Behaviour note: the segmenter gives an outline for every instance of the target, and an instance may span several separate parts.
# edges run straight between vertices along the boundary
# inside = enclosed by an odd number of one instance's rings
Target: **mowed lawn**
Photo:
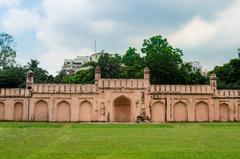
[[[156,124],[90,124],[68,123],[40,123],[22,122],[18,123],[14,122],[0,122],[0,159],[83,159],[170,159],[209,159],[235,159],[240,158],[240,123],[178,123]]]

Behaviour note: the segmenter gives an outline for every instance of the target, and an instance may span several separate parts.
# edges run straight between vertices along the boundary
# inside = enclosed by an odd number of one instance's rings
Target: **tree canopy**
[[[14,48],[16,44],[14,39],[11,35],[4,33],[0,33],[0,68],[4,68],[9,66],[15,63],[16,52]]]
[[[217,80],[219,88],[235,88],[240,89],[240,59],[233,59],[229,61],[231,62],[226,63],[222,66],[216,66],[212,72],[216,72],[215,73],[217,76]]]
[[[151,37],[152,38],[146,39],[145,39],[142,46],[143,46],[142,51],[146,56],[145,57],[145,62],[146,66],[150,69],[151,82],[154,84],[188,84],[186,83],[195,84],[203,84],[205,83],[205,79],[204,77],[201,73],[193,71],[192,70],[190,65],[183,63],[183,62],[182,58],[183,54],[181,50],[177,48],[173,48],[168,42],[166,38],[164,38],[160,35],[159,35]]]
[[[25,75],[28,70],[32,70],[34,74],[34,82],[39,83],[72,83],[85,84],[94,83],[94,71],[96,66],[100,66],[103,79],[104,78],[143,78],[143,69],[147,66],[150,70],[150,79],[152,84],[207,84],[209,81],[209,75],[205,76],[200,70],[194,71],[193,70],[191,65],[183,62],[182,58],[183,54],[181,50],[170,45],[166,38],[165,38],[160,35],[154,36],[144,40],[140,51],[130,46],[123,55],[117,54],[110,54],[104,51],[100,52],[103,53],[97,62],[92,61],[85,64],[88,69],[83,69],[72,75],[68,75],[65,71],[61,71],[54,77],[48,73],[49,72],[39,66],[40,62],[35,59],[31,59],[26,65],[22,66],[15,63],[16,51],[14,50],[15,44],[15,40],[11,35],[4,33],[0,33],[0,87],[25,87]],[[212,72],[216,72],[218,83],[219,88],[240,88],[240,59],[233,59],[228,63],[227,63],[222,66],[216,66]]]
[[[143,69],[145,65],[144,63],[144,59],[142,57],[141,59],[140,53],[137,53],[137,49],[131,47],[130,46],[124,55],[123,54],[122,62],[124,66],[121,70],[120,73],[120,77],[123,78],[143,78]]]

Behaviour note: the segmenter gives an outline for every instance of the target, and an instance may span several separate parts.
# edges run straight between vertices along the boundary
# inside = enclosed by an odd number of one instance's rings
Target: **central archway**
[[[124,96],[121,96],[119,97],[114,100],[114,121],[119,122],[130,122],[131,120],[131,104],[130,99]]]

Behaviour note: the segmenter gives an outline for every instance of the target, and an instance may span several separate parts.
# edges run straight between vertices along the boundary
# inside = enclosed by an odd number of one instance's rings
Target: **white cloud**
[[[62,0],[43,0],[44,15],[45,15],[42,19],[41,23],[38,28],[36,37],[40,42],[48,48],[48,51],[39,55],[39,59],[42,61],[43,65],[52,67],[60,69],[64,59],[67,58],[74,58],[81,55],[88,55],[94,53],[93,49],[94,45],[95,35],[97,34],[105,36],[104,34],[108,33],[110,34],[116,30],[116,22],[106,19],[102,18],[96,19],[96,15],[100,8],[106,7],[106,3],[111,2],[108,0],[98,1],[80,0],[68,0],[70,1]]]
[[[240,35],[239,37],[240,32],[239,27],[240,29],[240,23],[239,19],[240,11],[240,1],[237,1],[234,5],[226,9],[215,15],[215,19],[213,21],[209,21],[205,20],[202,18],[198,17],[194,17],[191,21],[186,24],[179,30],[171,34],[169,34],[169,40],[178,47],[191,48],[192,48],[205,45],[206,47],[207,43],[210,43],[215,44],[219,46],[223,46],[226,47],[231,46],[235,44],[240,43]]]
[[[123,21],[117,21],[116,19],[103,16],[102,18],[100,15],[101,11],[106,7],[110,8],[109,0],[98,1],[80,0],[72,0],[68,1],[62,0],[54,1],[56,0],[44,0],[43,7],[46,16],[44,18],[38,30],[37,39],[48,47],[49,51],[41,55],[44,62],[49,58],[44,59],[44,57],[59,57],[58,54],[61,53],[61,58],[52,62],[52,64],[58,65],[63,62],[63,56],[68,57],[72,55],[82,55],[83,49],[92,50],[93,46],[93,42],[98,35],[100,36],[101,40],[107,42],[106,37],[110,36],[115,43],[117,40],[113,38],[124,41],[120,44],[127,44],[126,46],[134,45],[137,48],[141,47],[143,39],[155,34],[159,34],[167,35],[163,30],[158,31],[158,26],[150,30],[146,27],[145,29],[140,27],[142,31],[137,33],[128,33],[125,38],[123,34],[127,26]],[[173,45],[184,49],[187,48],[197,48],[201,46],[210,46],[207,44],[220,45],[228,47],[234,43],[240,42],[240,35],[236,33],[239,27],[240,28],[238,15],[240,15],[240,0],[232,6],[223,10],[219,13],[215,14],[215,18],[212,20],[206,20],[205,18],[198,16],[193,17],[190,21],[183,25],[179,30],[170,33],[166,36]],[[229,37],[235,41],[228,42]],[[87,54],[91,54],[90,50]],[[124,50],[128,48],[121,48]],[[220,37],[222,41],[219,41]],[[112,43],[108,44],[112,46]]]
[[[126,0],[119,1],[111,0],[41,0],[42,6],[36,6],[40,10],[33,10],[26,6],[20,5],[20,0],[0,0],[0,6],[7,7],[7,11],[0,17],[2,18],[1,24],[7,32],[15,35],[18,34],[33,36],[32,29],[38,42],[37,46],[43,46],[44,51],[33,51],[44,66],[50,66],[50,68],[60,68],[64,58],[73,58],[78,55],[93,54],[94,40],[97,40],[99,50],[104,49],[108,51],[117,51],[126,50],[128,46],[134,46],[137,48],[141,47],[143,40],[153,35],[160,34],[168,38],[175,46],[183,49],[187,48],[191,48],[195,49],[203,46],[208,47],[212,44],[228,48],[233,44],[240,44],[239,30],[240,26],[239,15],[240,1],[230,7],[223,10],[213,18],[204,19],[205,14],[197,14],[200,12],[190,11],[187,9],[183,9],[177,5],[173,5],[179,9],[175,10],[169,7],[169,12],[158,8],[160,6],[153,2],[144,1],[140,3],[136,0],[130,2]],[[211,10],[211,15],[218,10],[214,10],[215,6],[211,5],[205,10]],[[176,20],[171,19],[174,13],[179,13],[181,17]],[[180,29],[174,30],[181,25],[183,26]],[[182,24],[185,20],[189,21],[183,25]],[[161,2],[162,6],[164,6],[165,2]],[[203,4],[208,4],[208,2],[203,2]],[[190,20],[191,15],[195,15]],[[177,4],[174,1],[170,3]]]
[[[215,35],[217,30],[216,31],[216,26],[208,23],[202,19],[198,17],[196,17],[194,18],[182,28],[180,30],[169,36],[169,38],[171,42],[179,47],[194,47],[207,41],[212,39]]]
[[[96,22],[94,21],[90,22],[90,24],[92,28],[92,30],[96,33],[104,34],[114,31],[114,30],[116,26],[116,25],[113,21],[107,20],[104,20],[100,21],[96,21]]]
[[[20,0],[0,0],[0,7],[15,7],[20,5]]]
[[[27,31],[30,31],[37,28],[40,22],[40,17],[36,11],[32,10],[20,9],[14,8],[9,10],[6,16],[3,20],[2,24],[6,31],[11,33],[12,34],[16,34],[23,33]]]

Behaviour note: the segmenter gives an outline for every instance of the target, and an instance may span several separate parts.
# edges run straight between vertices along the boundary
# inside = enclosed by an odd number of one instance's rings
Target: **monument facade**
[[[101,71],[98,66],[95,71],[95,84],[38,84],[33,82],[33,73],[29,71],[26,78],[27,85],[25,89],[0,89],[0,121],[39,121],[62,122],[128,122],[145,121],[158,123],[163,122],[182,122],[195,121],[199,122],[206,121],[240,121],[240,90],[217,90],[216,74],[212,74],[210,78],[210,85],[154,85],[150,84],[150,72],[146,67],[144,70],[144,79],[105,79],[101,78]]]

